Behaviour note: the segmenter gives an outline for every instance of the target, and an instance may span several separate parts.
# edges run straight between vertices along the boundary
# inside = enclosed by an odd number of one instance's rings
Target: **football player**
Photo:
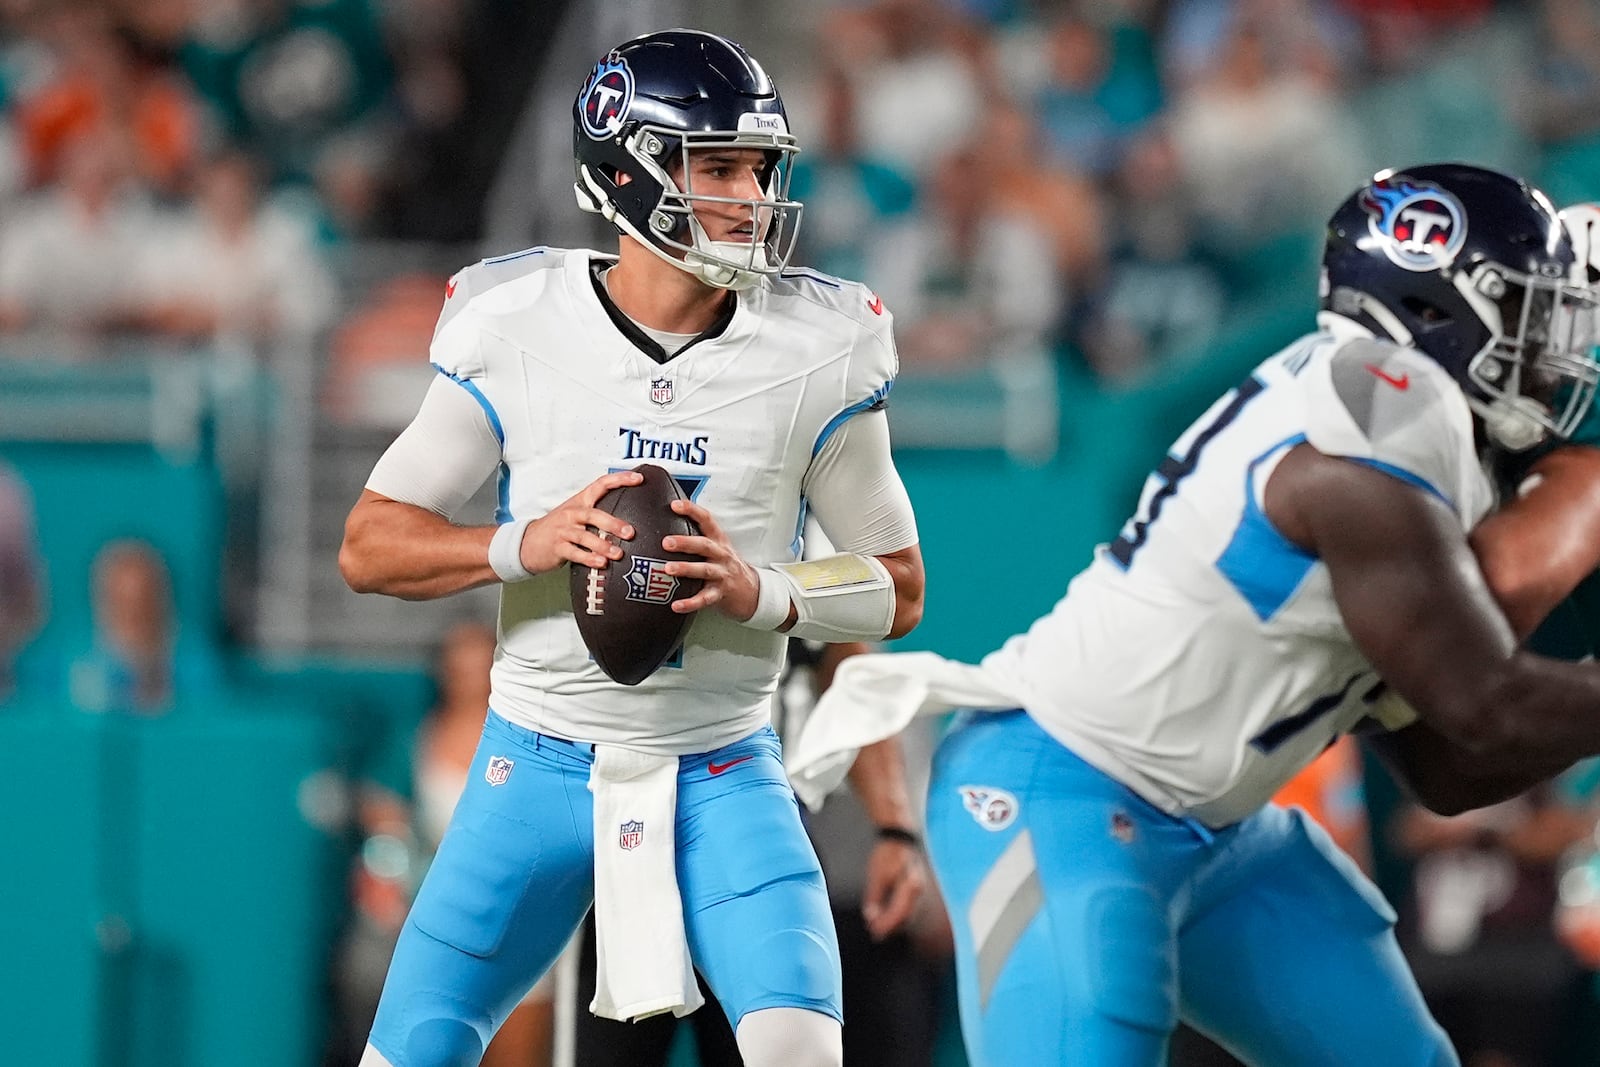
[[[1456,812],[1510,796],[1600,748],[1600,667],[1539,658],[1518,641],[1600,561],[1600,451],[1568,445],[1539,460],[1521,498],[1497,512],[1496,465],[1507,456],[1571,436],[1593,404],[1595,303],[1552,205],[1519,179],[1477,167],[1443,163],[1376,175],[1332,214],[1324,254],[1319,329],[1263,363],[1184,432],[1146,485],[1137,514],[1074,580],[1054,610],[975,668],[915,657],[867,656],[845,663],[797,749],[838,726],[837,709],[890,722],[957,704],[993,710],[965,714],[937,753],[926,818],[931,858],[956,931],[963,1031],[975,1066],[1089,1062],[1104,1067],[1156,1067],[1180,1018],[1254,1065],[1455,1064],[1458,1059],[1424,1004],[1392,934],[1393,912],[1375,888],[1302,812],[1267,805],[1276,788],[1342,733],[1367,730],[1421,801],[1438,812]]]
[[[351,588],[415,600],[503,582],[490,711],[468,785],[400,936],[362,1067],[475,1065],[495,1028],[561,950],[596,896],[603,980],[595,1008],[617,1019],[694,1008],[697,966],[724,1005],[747,1065],[831,1066],[840,1063],[840,965],[826,891],[783,772],[767,713],[789,636],[836,642],[898,637],[920,620],[924,579],[913,514],[890,454],[884,403],[898,369],[889,312],[863,285],[787,266],[802,206],[786,197],[795,142],[777,88],[740,46],[713,34],[675,29],[627,41],[595,65],[573,110],[578,203],[617,226],[619,254],[539,247],[482,261],[451,278],[430,353],[439,373],[414,420],[379,461],[349,517],[339,565]],[[589,658],[569,608],[567,565],[600,567],[621,554],[603,535],[629,539],[634,531],[595,505],[609,489],[640,483],[630,468],[646,460],[669,469],[692,498],[673,505],[703,531],[663,546],[703,558],[666,564],[669,575],[705,582],[674,609],[697,613],[677,659],[634,688],[611,682]],[[500,505],[496,526],[458,527],[449,518],[496,471]],[[814,513],[841,553],[818,566],[795,563],[805,513]]]

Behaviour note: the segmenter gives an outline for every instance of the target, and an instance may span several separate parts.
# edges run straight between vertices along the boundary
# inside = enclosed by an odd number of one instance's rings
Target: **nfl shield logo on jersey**
[[[485,779],[492,786],[498,786],[504,784],[508,779],[514,765],[514,760],[501,756],[492,756],[488,763],[485,772]]]
[[[643,821],[625,821],[620,824],[619,835],[619,845],[624,850],[632,850],[636,848],[642,843],[643,829]]]
[[[667,406],[674,400],[674,388],[672,379],[659,378],[651,380],[650,387],[650,400],[658,406]]]
[[[975,786],[963,786],[958,789],[962,796],[964,806],[984,829],[995,832],[1002,831],[1014,822],[1018,812],[1018,803],[1014,795],[1006,791],[989,787]]]

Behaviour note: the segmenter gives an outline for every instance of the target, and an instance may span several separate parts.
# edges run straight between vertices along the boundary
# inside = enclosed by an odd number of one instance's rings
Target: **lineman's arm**
[[[507,524],[520,541],[507,546],[507,558],[498,568],[491,563],[491,545],[500,526],[458,526],[449,518],[473,495],[501,462],[500,445],[481,408],[459,385],[442,375],[434,381],[417,415],[379,461],[347,521],[338,560],[342,576],[353,590],[416,600],[434,599],[497,581],[532,576],[573,560],[597,568],[621,552],[588,529],[590,525],[628,539],[634,531],[593,506],[612,487],[637,484],[643,478],[631,471],[602,476],[548,514],[530,522]]]
[[[1513,795],[1586,755],[1600,752],[1600,668],[1542,658],[1522,649],[1450,507],[1430,493],[1370,467],[1326,455],[1303,443],[1287,455],[1266,485],[1265,504],[1269,518],[1287,538],[1319,557],[1327,565],[1342,618],[1354,641],[1388,685],[1418,713],[1421,722],[1394,735],[1385,746],[1423,804],[1439,812],[1461,811]],[[1538,603],[1523,603],[1518,614],[1530,615]]]

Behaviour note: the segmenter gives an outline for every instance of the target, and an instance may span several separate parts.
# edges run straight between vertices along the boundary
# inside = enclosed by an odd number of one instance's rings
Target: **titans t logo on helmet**
[[[1451,265],[1463,244],[1466,234],[1465,213],[1459,201],[1450,193],[1431,183],[1413,182],[1400,175],[1375,182],[1361,196],[1361,206],[1368,213],[1370,234],[1377,240],[1389,259],[1402,268],[1415,271],[1437,270]]]
[[[624,123],[634,95],[634,76],[626,60],[612,53],[594,68],[580,96],[582,124],[587,135],[596,140],[605,140],[615,135]]]

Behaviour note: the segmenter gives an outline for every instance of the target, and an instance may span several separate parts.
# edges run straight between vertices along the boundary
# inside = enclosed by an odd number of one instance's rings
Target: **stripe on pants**
[[[1000,973],[1023,932],[1043,905],[1043,894],[1030,832],[1024,829],[998,858],[977,888],[967,914],[978,963],[980,1007],[986,1007]]]

